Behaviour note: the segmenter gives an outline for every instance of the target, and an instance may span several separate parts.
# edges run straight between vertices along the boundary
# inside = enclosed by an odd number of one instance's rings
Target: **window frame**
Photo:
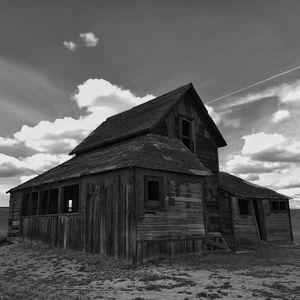
[[[162,176],[153,176],[145,175],[144,178],[144,208],[148,210],[159,210],[163,208],[164,208],[163,195],[163,189],[164,185],[163,178]],[[149,200],[149,195],[148,191],[149,189],[148,182],[149,182],[152,181],[158,182],[158,189],[159,199],[157,200]]]
[[[284,213],[289,211],[289,209],[288,200],[284,200],[282,199],[278,200],[272,199],[269,202],[270,208],[270,212],[273,213]],[[273,203],[274,203],[278,204],[278,208],[274,208]],[[285,209],[281,209],[281,204],[284,203]]]
[[[59,208],[60,214],[78,214],[80,211],[80,186],[79,182],[74,182],[76,183],[72,183],[64,185],[60,187],[61,191],[60,200],[60,206]],[[64,192],[66,188],[72,187],[73,186],[78,186],[78,196],[77,211],[73,211],[73,205],[72,206],[72,211],[68,211],[69,205],[69,200],[74,200],[72,199],[68,199],[68,203],[66,207],[65,206],[65,198],[64,200],[65,195]],[[65,211],[65,208],[67,208],[67,211]],[[73,202],[71,203],[73,204]]]
[[[195,153],[195,146],[194,127],[194,120],[183,116],[179,116],[180,120],[180,138],[183,144],[193,153]],[[188,122],[189,124],[189,131],[190,135],[188,136],[184,135],[183,132],[183,127],[184,122]],[[188,147],[184,141],[185,140],[189,140],[189,145]]]

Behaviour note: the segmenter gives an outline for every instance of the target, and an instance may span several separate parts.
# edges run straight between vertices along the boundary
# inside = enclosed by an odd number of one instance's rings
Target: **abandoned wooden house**
[[[98,127],[69,154],[75,155],[64,163],[10,190],[9,235],[34,242],[41,242],[53,247],[60,247],[105,254],[138,262],[164,257],[172,257],[188,253],[201,253],[208,235],[220,234],[222,230],[219,208],[219,171],[218,148],[227,145],[191,83],[109,118]],[[270,211],[270,221],[277,217]]]
[[[219,172],[220,196],[219,206],[220,214],[220,219],[223,233],[229,234],[242,239],[261,240],[267,242],[292,242],[293,240],[289,203],[289,198],[272,190],[253,184],[230,174],[223,172]]]

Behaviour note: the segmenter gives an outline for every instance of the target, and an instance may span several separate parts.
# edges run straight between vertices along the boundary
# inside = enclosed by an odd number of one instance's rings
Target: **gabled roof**
[[[35,186],[81,177],[87,175],[97,174],[102,172],[124,168],[134,166],[150,169],[161,170],[194,175],[205,176],[212,175],[211,171],[206,168],[183,144],[180,140],[154,134],[149,134],[142,136],[136,137],[122,142],[108,145],[100,148],[96,150],[87,152],[76,156],[56,167],[12,189],[8,192],[19,190]]]
[[[237,197],[242,198],[254,198],[261,199],[265,198],[270,199],[288,199],[289,197],[285,195],[276,192],[270,189],[254,184],[233,175],[223,172],[219,172],[219,187],[224,190]]]
[[[108,118],[99,126],[86,138],[76,147],[69,154],[75,154],[85,152],[101,146],[135,136],[151,132],[162,119],[185,95],[188,91],[196,94],[198,106],[203,112],[204,120],[212,130],[213,136],[217,136],[216,139],[218,146],[225,146],[226,142],[210,117],[206,109],[191,83],[190,83],[167,93],[140,105],[136,106],[131,109]]]

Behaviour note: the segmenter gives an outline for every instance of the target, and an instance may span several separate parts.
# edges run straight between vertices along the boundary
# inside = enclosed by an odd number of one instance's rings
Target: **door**
[[[266,228],[264,214],[263,205],[262,200],[254,199],[256,200],[252,200],[253,202],[254,215],[253,216],[255,219],[260,239],[266,241]]]

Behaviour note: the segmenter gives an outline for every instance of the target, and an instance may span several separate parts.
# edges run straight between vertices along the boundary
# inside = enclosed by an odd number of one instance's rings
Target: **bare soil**
[[[0,299],[266,299],[300,299],[300,248],[292,246],[264,246],[254,251],[244,251],[240,253],[212,253],[203,257],[194,255],[175,260],[164,260],[139,266],[134,266],[125,261],[79,252],[56,249],[49,249],[45,247],[26,243],[20,243],[11,245],[0,247]]]

